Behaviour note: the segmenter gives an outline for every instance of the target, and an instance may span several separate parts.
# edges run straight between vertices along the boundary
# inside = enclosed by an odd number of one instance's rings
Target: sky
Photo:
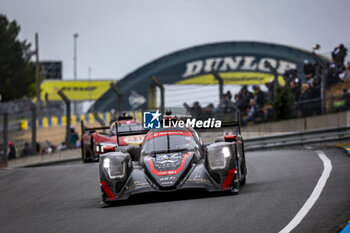
[[[11,20],[16,20],[21,27],[19,38],[34,44],[35,33],[39,32],[39,60],[58,60],[63,62],[63,79],[73,79],[73,34],[78,32],[77,44],[77,79],[87,79],[89,75],[89,66],[91,79],[110,79],[117,80],[143,65],[164,55],[189,47],[209,43],[227,41],[259,41],[276,43],[309,49],[316,43],[321,45],[320,53],[329,55],[330,51],[340,43],[344,43],[346,47],[350,48],[350,32],[349,28],[350,18],[350,1],[346,0],[271,0],[267,1],[261,0],[223,0],[219,1],[199,0],[131,0],[127,1],[113,0],[101,0],[97,1],[83,0],[0,0],[0,13],[5,14]]]

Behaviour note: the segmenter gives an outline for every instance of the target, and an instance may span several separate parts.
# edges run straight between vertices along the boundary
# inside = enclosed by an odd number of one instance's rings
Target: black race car
[[[173,191],[183,189],[201,188],[210,191],[230,191],[233,193],[238,193],[241,186],[245,184],[247,173],[244,151],[243,141],[239,131],[236,134],[226,135],[215,140],[216,142],[210,145],[204,145],[202,140],[197,132],[192,128],[177,128],[168,128],[152,129],[148,131],[141,146],[133,145],[116,147],[117,151],[101,154],[99,162],[100,183],[102,195],[102,199],[104,203],[110,203],[115,201],[128,199],[130,195],[146,192],[154,192]],[[125,132],[118,135],[125,136],[129,133],[135,135],[137,132]],[[227,126],[239,127],[238,121]],[[144,134],[146,131],[140,131],[139,134]]]

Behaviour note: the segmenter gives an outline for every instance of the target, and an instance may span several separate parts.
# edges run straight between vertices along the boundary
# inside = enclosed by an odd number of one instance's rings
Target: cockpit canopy
[[[150,130],[147,134],[144,142],[142,146],[142,153],[149,155],[160,153],[168,153],[184,151],[188,150],[192,150],[196,148],[197,144],[195,140],[191,131],[185,128],[171,128],[167,129],[155,130]]]

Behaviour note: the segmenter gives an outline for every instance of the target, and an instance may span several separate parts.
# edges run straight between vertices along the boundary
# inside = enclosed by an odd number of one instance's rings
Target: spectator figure
[[[230,91],[228,90],[225,95],[226,95],[226,98],[231,101],[232,97],[232,95]]]
[[[29,143],[27,142],[25,142],[24,147],[21,153],[21,157],[26,157],[32,155],[32,151],[30,147],[29,148]]]
[[[285,81],[287,86],[289,86],[289,84],[297,75],[297,70],[295,69],[290,69],[286,71],[285,72],[283,76],[283,77]]]
[[[259,109],[262,109],[264,106],[266,101],[265,100],[265,95],[263,91],[261,91],[260,87],[256,85],[253,85],[253,87],[255,99],[256,104]]]
[[[304,68],[303,66],[304,73],[306,77],[311,78],[315,75],[315,69],[313,65],[307,60],[305,60],[304,63]]]
[[[312,80],[315,74],[315,69],[313,65],[307,60],[304,61],[304,66],[303,68],[305,76],[309,85],[310,82],[312,82]]]
[[[326,80],[327,84],[328,87],[340,82],[341,81],[339,75],[339,71],[338,73],[337,68],[335,64],[331,64],[328,69],[327,76]]]
[[[229,113],[233,113],[238,111],[236,104],[236,103],[233,102],[227,98],[224,98],[222,102],[220,103],[219,108],[221,112],[225,114]]]
[[[75,130],[74,126],[71,126],[70,133],[71,133],[70,140],[71,146],[75,148],[78,140],[79,140],[79,136],[78,135],[75,131]]]
[[[14,142],[9,142],[8,147],[9,145],[8,160],[16,159],[17,152],[15,147],[13,143]]]
[[[344,60],[347,54],[347,49],[343,46],[345,45],[341,44],[338,46],[333,50],[332,55],[333,61],[337,64],[344,64]]]
[[[203,112],[201,107],[198,101],[197,101],[193,103],[192,107],[191,111],[192,110],[193,117],[197,119],[202,119]]]
[[[239,94],[239,100],[237,104],[238,108],[239,108],[240,112],[245,113],[249,107],[250,99],[253,98],[253,94],[252,93],[248,91],[247,86],[243,86]]]
[[[235,94],[234,97],[234,101],[237,103],[239,99],[239,94]]]
[[[188,114],[192,116],[193,118],[193,113],[191,107],[185,102],[184,101],[183,105],[186,110],[187,113],[185,114]]]
[[[300,96],[301,92],[301,87],[299,78],[295,75],[291,81],[289,86],[290,86],[292,91],[294,95],[294,100],[298,100]]]
[[[256,113],[257,115],[257,110],[256,103],[254,99],[250,99],[249,105],[250,107],[248,114],[248,116],[244,119],[243,124],[245,126],[249,123],[247,122],[254,121],[255,123]]]
[[[243,94],[244,93],[240,92],[237,94],[237,98],[235,98],[237,107],[238,107],[240,112],[245,113],[245,109],[243,105]]]
[[[206,108],[203,109],[203,113],[206,119],[207,118],[212,118],[214,113],[214,106],[211,102],[210,104],[208,104]]]

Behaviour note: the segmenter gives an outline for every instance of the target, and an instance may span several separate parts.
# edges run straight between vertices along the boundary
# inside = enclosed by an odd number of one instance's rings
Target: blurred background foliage
[[[10,22],[6,16],[0,13],[0,89],[1,101],[7,101],[20,98],[24,96],[28,96],[31,97],[35,95],[35,64],[31,60],[33,53],[30,49],[32,45],[25,40],[23,41],[17,39],[20,31],[20,27],[15,20]]]

